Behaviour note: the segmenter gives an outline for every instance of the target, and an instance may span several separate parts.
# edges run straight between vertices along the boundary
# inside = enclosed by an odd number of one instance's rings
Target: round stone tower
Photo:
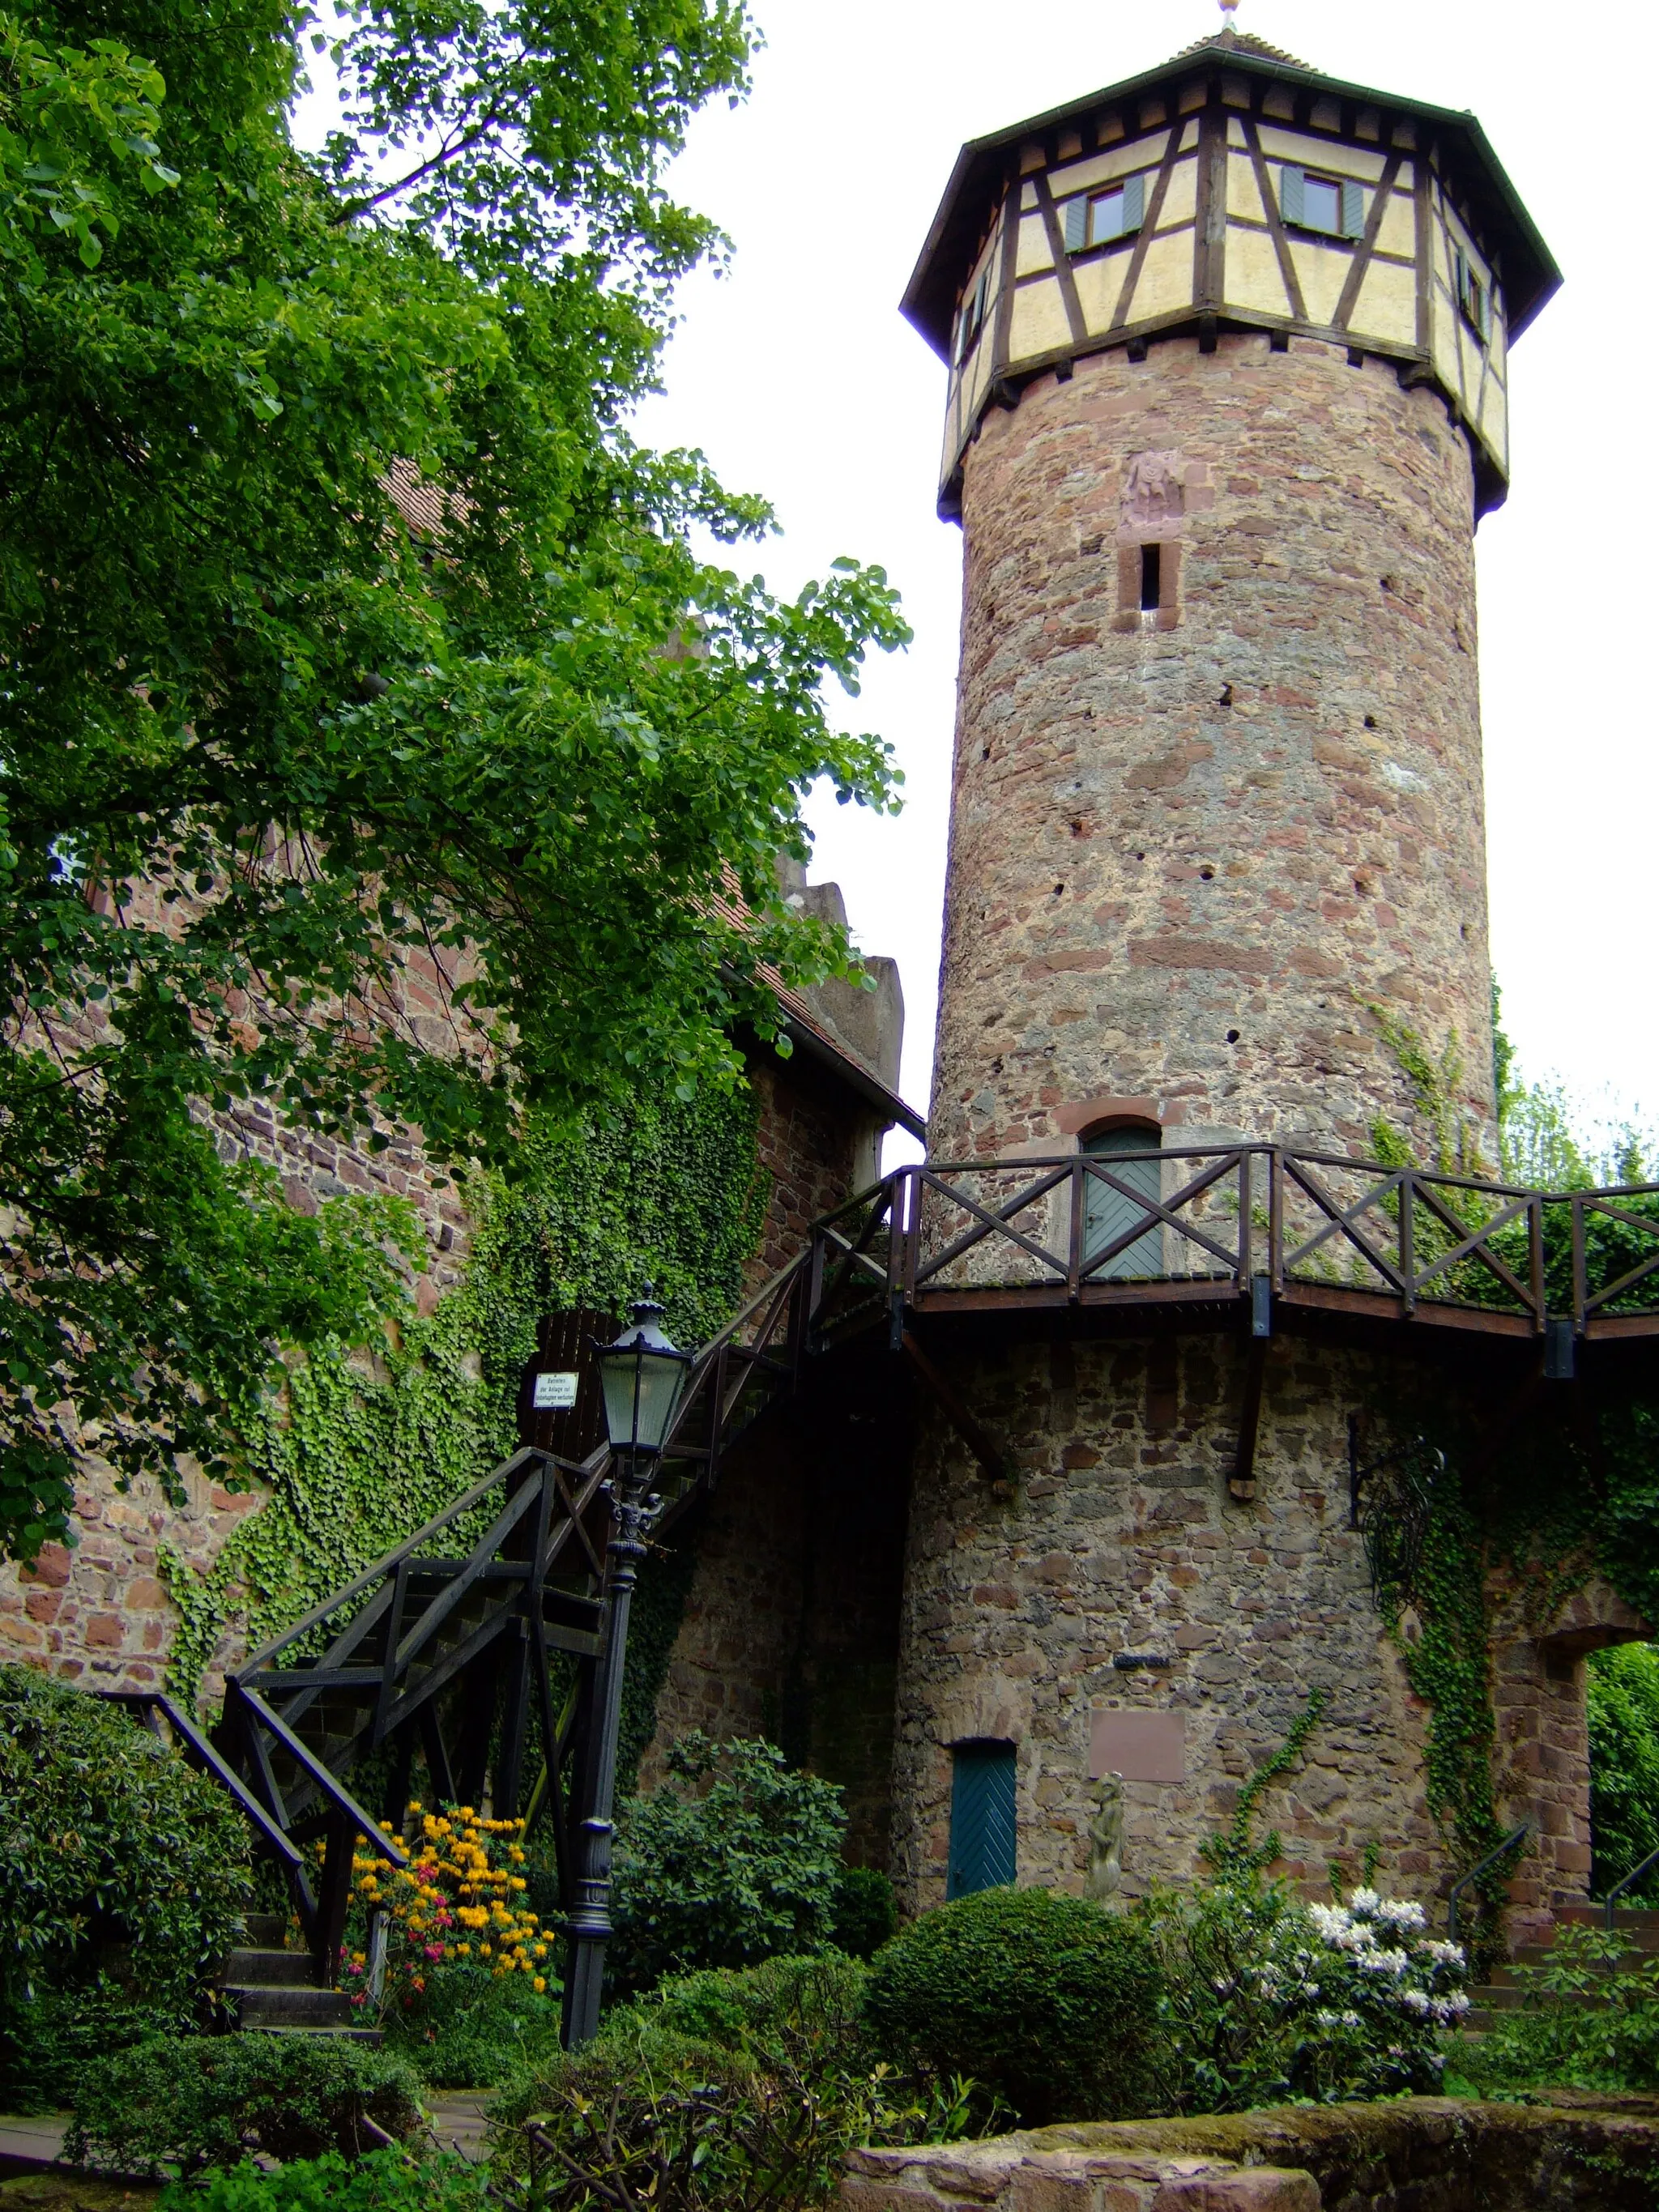
[[[1457,1856],[1425,1778],[1425,1714],[1374,1601],[1361,1527],[1362,1486],[1389,1438],[1486,1418],[1471,1336],[1420,1326],[1416,1273],[1373,1264],[1416,1200],[1358,1192],[1376,1233],[1364,1248],[1306,1187],[1310,1243],[1260,1182],[1236,1193],[1230,1230],[1182,1247],[1171,1191],[1202,1168],[1167,1156],[1245,1145],[1490,1174],[1495,1153],[1473,532],[1507,488],[1507,349],[1560,280],[1474,118],[1334,82],[1231,28],[1157,70],[963,149],[904,302],[951,372],[940,506],[965,532],[965,592],[938,1048],[916,1264],[900,1302],[933,1406],[916,1443],[899,1661],[894,1858],[913,1905],[999,1878],[1085,1883],[1103,1778],[1122,1778],[1125,1887],[1188,1875],[1248,1776],[1313,1701],[1320,1720],[1294,1779],[1267,1802],[1292,1869],[1315,1883],[1367,1862],[1423,1895]],[[1534,1887],[1540,1908],[1583,1887],[1580,1806]],[[1436,1235],[1461,1233],[1455,1192]]]

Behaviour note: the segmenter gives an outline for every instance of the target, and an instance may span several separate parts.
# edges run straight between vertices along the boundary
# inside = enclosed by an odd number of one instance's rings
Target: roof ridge
[[[1237,33],[1230,23],[1219,32],[1203,38],[1178,52],[1171,60],[1181,60],[1204,52],[1218,49],[1226,52],[1234,52],[1279,63],[1313,74],[1318,74],[1313,66],[1250,33]]]

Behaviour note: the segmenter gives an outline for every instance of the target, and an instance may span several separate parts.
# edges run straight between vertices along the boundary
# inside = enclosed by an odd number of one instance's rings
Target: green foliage
[[[246,2160],[230,2169],[212,2171],[195,2180],[173,2183],[161,2197],[156,2212],[471,2212],[487,2204],[487,2178],[483,2171],[453,2153],[415,2160],[406,2151],[381,2148],[350,2162],[332,2150],[316,2159],[296,2159],[269,2172]]]
[[[1592,1894],[1602,1895],[1659,1847],[1659,1650],[1648,1644],[1628,1644],[1592,1655],[1587,1669],[1587,1702],[1591,1773]],[[1637,1903],[1659,1896],[1659,1869],[1655,1869],[1627,1893],[1627,1902]]]
[[[491,2109],[498,2178],[537,2212],[588,2212],[590,2208],[648,2203],[658,2212],[799,2212],[834,2203],[847,2150],[862,2143],[952,2141],[971,2130],[970,2085],[959,2081],[908,2083],[868,2063],[861,2050],[858,2013],[866,1971],[851,1960],[836,1956],[775,1960],[745,1972],[708,1972],[666,1983],[650,1996],[609,2013],[596,2040],[538,2079],[515,2085]]]
[[[721,1747],[692,1730],[669,1753],[670,1777],[655,1793],[626,1801],[620,1818],[613,1893],[616,1934],[608,1959],[617,1987],[639,1990],[666,1974],[699,1966],[744,1966],[774,1955],[821,1950],[830,1938],[842,1871],[840,1847],[845,1823],[839,1787],[790,1769],[779,1748],[761,1740],[735,1740]]]
[[[237,2166],[250,2148],[281,2160],[313,2158],[331,2148],[349,2158],[374,2148],[377,2142],[365,2121],[399,2139],[411,2136],[421,2118],[416,2077],[403,2058],[349,2039],[246,2033],[233,2035],[154,2039],[84,2068],[77,2079],[64,2155],[72,2162],[133,2175]]]
[[[235,1940],[250,1886],[246,1827],[222,1790],[171,1754],[119,1708],[21,1666],[0,1666],[0,1988],[4,2001],[0,2086],[14,2100],[52,2098],[82,2056],[111,2049],[157,2027],[189,2024],[203,1985]]]
[[[1457,2072],[1482,2094],[1504,2094],[1536,2086],[1573,2086],[1591,2089],[1651,2093],[1659,2089],[1659,1959],[1646,1956],[1633,1963],[1624,1936],[1593,1926],[1559,1925],[1545,1963],[1512,1969],[1523,1992],[1522,2006],[1498,2013],[1486,2033],[1458,2051]]]
[[[943,2074],[961,2069],[1006,2100],[1024,2124],[1124,2117],[1148,2110],[1158,1984],[1156,1957],[1141,1926],[1092,1902],[1044,1890],[1003,1887],[959,1899],[925,1914],[882,1949],[872,1962],[865,2011],[868,2032],[877,2049],[891,2062]]]
[[[1293,1723],[1284,1741],[1256,1767],[1240,1790],[1230,1827],[1200,1845],[1201,1854],[1219,1875],[1248,1878],[1261,1871],[1280,1855],[1281,1839],[1277,1831],[1271,1831],[1259,1845],[1251,1841],[1255,1807],[1263,1791],[1279,1777],[1289,1771],[1301,1754],[1304,1745],[1318,1723],[1327,1702],[1324,1692],[1316,1687],[1309,1695],[1304,1710]]]
[[[1438,2090],[1442,2062],[1437,2039],[1466,2008],[1462,1951],[1425,1936],[1421,1907],[1381,1899],[1371,1889],[1355,1890],[1347,1905],[1304,1906],[1279,1882],[1265,1883],[1256,1866],[1238,1864],[1214,1882],[1155,1891],[1134,1910],[1161,1962],[1158,2051],[1160,2085],[1169,2108],[1185,2112],[1231,2112],[1302,2100],[1332,2102]]]
[[[433,1975],[416,2003],[389,2011],[385,2018],[386,2047],[405,2057],[428,2086],[445,2088],[490,2088],[525,2070],[546,2063],[559,2048],[559,1990],[556,1984],[544,1998],[516,1978],[503,1980],[476,1964],[455,1961]]]
[[[56,0],[0,19],[0,961],[9,1048],[0,1059],[0,1264],[14,1290],[0,1321],[0,1543],[24,1556],[64,1530],[75,1454],[88,1425],[122,1474],[152,1471],[178,1495],[181,1455],[240,1465],[254,1408],[282,1382],[279,1348],[374,1341],[400,1304],[398,1210],[342,1201],[297,1218],[222,1116],[348,1138],[378,1153],[416,1127],[434,1159],[517,1168],[529,1114],[562,1127],[644,1080],[680,1096],[736,1079],[735,1023],[775,1032],[774,971],[793,983],[850,969],[844,937],[783,905],[774,858],[808,850],[799,802],[821,775],[847,800],[889,806],[896,783],[884,744],[831,726],[825,679],[855,692],[865,653],[907,636],[884,576],[848,561],[787,602],[690,550],[694,527],[731,543],[770,527],[762,502],[724,493],[697,455],[641,453],[618,425],[653,377],[676,281],[714,241],[663,185],[690,114],[714,93],[742,89],[750,34],[732,0],[507,1],[495,8],[392,0],[344,17],[333,51],[345,92],[343,128],[317,160],[295,149],[286,126],[311,11],[277,0]],[[441,521],[407,526],[400,493]]]
[[[853,1957],[866,1960],[896,1934],[898,1920],[896,1894],[890,1879],[878,1869],[862,1866],[845,1868],[838,1879],[830,1940],[836,1948]]]
[[[411,1317],[373,1366],[337,1341],[318,1346],[289,1374],[285,1402],[254,1426],[252,1464],[270,1492],[263,1510],[241,1522],[204,1578],[165,1548],[162,1566],[182,1617],[168,1662],[173,1685],[191,1692],[227,1625],[243,1622],[250,1644],[270,1638],[399,1541],[513,1449],[517,1386],[542,1314],[579,1306],[617,1310],[647,1276],[659,1285],[672,1330],[685,1343],[712,1334],[739,1302],[743,1265],[754,1245],[769,1191],[754,1149],[758,1109],[751,1094],[709,1092],[687,1101],[645,1096],[575,1130],[537,1128],[516,1180],[478,1173],[467,1189],[475,1227],[463,1279],[428,1316]],[[623,1759],[642,1751],[683,1601],[690,1553],[653,1563],[644,1578],[625,1693]]]

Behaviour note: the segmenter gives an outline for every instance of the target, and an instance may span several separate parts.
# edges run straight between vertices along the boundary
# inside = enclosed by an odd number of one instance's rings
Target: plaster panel
[[[1159,219],[1160,228],[1182,222],[1189,222],[1194,217],[1196,210],[1196,185],[1198,166],[1195,158],[1182,156],[1173,167]],[[1151,212],[1151,186],[1149,182],[1148,217]]]
[[[1016,267],[1017,277],[1053,267],[1053,262],[1046,224],[1041,212],[1021,216]]]
[[[1091,333],[1104,332],[1111,325],[1132,257],[1133,246],[1127,245],[1106,255],[1075,264],[1074,275],[1079,297],[1086,324]]]
[[[1312,137],[1263,123],[1258,125],[1259,142],[1265,155],[1271,161],[1281,160],[1328,173],[1352,177],[1374,185],[1381,179],[1385,158],[1376,151],[1326,138]]]
[[[1155,238],[1149,244],[1132,301],[1128,319],[1131,324],[1173,312],[1191,304],[1194,287],[1194,241],[1190,229],[1172,235]]]
[[[1290,248],[1310,322],[1317,325],[1330,325],[1352,261],[1352,249],[1316,245],[1299,236],[1290,240]]]
[[[1224,271],[1224,296],[1229,305],[1277,317],[1289,318],[1290,303],[1272,240],[1266,233],[1230,226],[1226,234]]]
[[[1395,346],[1411,347],[1416,343],[1416,286],[1414,270],[1373,260],[1366,270],[1348,328],[1354,337],[1369,337]]]
[[[1375,244],[1380,251],[1398,254],[1414,262],[1416,256],[1414,203],[1409,189],[1397,189],[1389,196]]]
[[[1021,287],[1015,295],[1009,340],[1011,362],[1020,362],[1071,343],[1070,325],[1057,280],[1053,278]]]
[[[1073,162],[1056,165],[1048,171],[1050,188],[1056,198],[1113,181],[1137,169],[1152,167],[1161,161],[1170,137],[1165,130],[1128,140]]]
[[[1229,155],[1227,173],[1227,211],[1230,216],[1239,216],[1263,223],[1267,220],[1252,161],[1247,151],[1235,150]]]

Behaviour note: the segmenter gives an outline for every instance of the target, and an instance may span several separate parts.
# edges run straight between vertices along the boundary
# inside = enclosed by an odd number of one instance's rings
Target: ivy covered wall
[[[157,1565],[180,1617],[167,1659],[170,1682],[187,1694],[216,1700],[234,1654],[268,1639],[401,1540],[514,1448],[516,1389],[542,1314],[580,1305],[616,1311],[647,1277],[655,1282],[677,1340],[693,1345],[718,1330],[740,1301],[744,1267],[759,1237],[771,1185],[757,1158],[757,1098],[748,1091],[644,1100],[610,1120],[533,1135],[514,1180],[480,1176],[467,1188],[471,1245],[459,1285],[373,1354],[337,1346],[292,1369],[283,1403],[270,1409],[249,1443],[266,1502],[240,1522],[204,1575],[161,1538]]]

